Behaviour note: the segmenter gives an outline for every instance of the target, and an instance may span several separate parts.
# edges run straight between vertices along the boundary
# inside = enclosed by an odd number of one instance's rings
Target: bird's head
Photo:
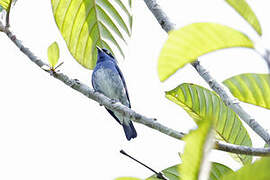
[[[111,60],[115,62],[116,62],[115,58],[114,57],[110,51],[106,49],[103,48],[103,49],[97,46],[96,46],[98,53],[97,62],[105,61],[106,60]]]

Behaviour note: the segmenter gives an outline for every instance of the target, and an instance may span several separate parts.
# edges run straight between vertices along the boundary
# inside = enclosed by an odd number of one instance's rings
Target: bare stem
[[[10,27],[10,14],[11,8],[13,1],[14,0],[11,0],[9,3],[7,10],[6,19],[6,26],[7,28]]]
[[[200,75],[208,84],[221,98],[226,105],[232,109],[235,113],[239,115],[239,117],[249,125],[251,129],[259,135],[266,143],[270,145],[270,136],[266,130],[252,117],[239,105],[239,102],[233,99],[231,94],[230,93],[225,91],[224,87],[214,79],[206,69],[201,65],[200,64],[198,60],[197,60],[192,63],[192,65]],[[175,29],[173,24],[165,13],[158,4],[156,0],[144,0],[145,3],[149,9],[153,14],[154,15],[161,26],[167,33],[171,30]]]

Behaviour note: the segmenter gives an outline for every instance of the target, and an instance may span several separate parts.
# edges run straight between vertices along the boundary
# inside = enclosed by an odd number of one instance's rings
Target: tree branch
[[[58,73],[51,70],[47,70],[43,67],[49,66],[37,57],[17,39],[15,35],[7,28],[3,28],[4,32],[15,45],[33,62],[42,69],[54,77],[73,89],[81,93],[90,99],[94,100],[100,104],[105,106],[111,110],[120,113],[124,116],[129,118],[135,122],[145,125],[162,133],[177,139],[180,140],[184,137],[185,134],[172,129],[165,126],[156,121],[156,119],[147,117],[138,113],[131,109],[123,105],[119,102],[116,103],[107,97],[100,93],[95,91],[79,81],[80,80],[70,78],[66,75],[62,73]],[[255,148],[244,146],[235,145],[216,141],[215,149],[234,153],[250,155],[261,156],[270,156],[270,148]]]
[[[251,129],[252,129],[263,139],[264,139],[267,144],[269,144],[270,142],[270,137],[269,135],[261,125],[253,118],[239,105],[239,101],[234,99],[228,95],[222,85],[217,82],[204,67],[199,64],[199,61],[196,61],[192,63],[192,65],[197,71],[201,76],[218,95],[219,93],[219,95],[226,105],[232,109],[235,113],[239,115],[239,117],[247,123]]]
[[[239,101],[234,100],[231,95],[229,96],[230,93],[225,91],[224,87],[215,80],[205,68],[201,65],[200,64],[198,60],[197,60],[190,64],[192,64],[192,65],[200,75],[208,84],[221,98],[226,105],[232,109],[235,113],[239,115],[239,117],[249,125],[251,129],[257,133],[266,143],[270,145],[270,136],[264,128],[239,105]],[[154,15],[161,26],[167,33],[171,30],[175,29],[173,23],[171,22],[166,14],[161,8],[158,4],[156,0],[144,0],[144,1],[149,9],[153,14]]]
[[[15,35],[8,29],[10,28],[4,28],[4,32],[15,45],[34,63],[42,69],[50,74],[55,78],[61,81],[68,86],[77,91],[81,93],[87,97],[110,109],[110,110],[115,111],[129,118],[135,122],[140,123],[149,127],[153,129],[155,129],[161,132],[177,139],[181,139],[184,135],[184,133],[178,132],[161,124],[158,122],[153,118],[149,118],[136,112],[133,110],[123,105],[119,102],[116,102],[116,103],[104,95],[100,93],[95,91],[76,79],[69,78],[68,76],[62,73],[58,73],[54,71],[50,70],[47,70],[48,65],[37,57],[27,48],[23,45],[21,41],[17,39]]]
[[[256,156],[269,156],[270,148],[253,148],[246,146],[237,145],[233,144],[229,144],[224,142],[216,141],[215,144],[215,149],[222,150],[222,151],[234,153],[239,154],[251,155]]]

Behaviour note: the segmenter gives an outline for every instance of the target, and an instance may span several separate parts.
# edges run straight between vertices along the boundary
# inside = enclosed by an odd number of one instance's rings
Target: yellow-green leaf
[[[233,172],[233,170],[226,166],[222,164],[216,163],[212,163],[212,165],[210,175],[209,180],[220,180],[221,176],[222,178],[223,176]]]
[[[51,44],[48,48],[47,52],[49,63],[52,68],[54,68],[58,62],[59,58],[59,48],[57,42],[55,42]]]
[[[213,161],[211,168],[209,180],[218,180],[223,176],[234,171],[230,169],[230,168],[222,164],[221,164],[214,162]],[[162,170],[162,173],[170,180],[180,180],[182,176],[181,177],[181,172],[179,172],[179,171],[181,164],[177,164],[177,165],[169,167],[169,168]],[[150,177],[145,180],[160,180],[155,176],[157,175],[154,175]]]
[[[179,169],[179,165],[176,165],[172,166],[163,170],[162,171],[162,172],[166,178],[167,177],[170,180],[179,180],[180,178]],[[147,180],[161,180],[155,176],[157,175],[152,175],[152,176],[146,179]]]
[[[270,109],[270,78],[269,74],[265,74],[245,73],[247,74],[242,74],[234,76],[228,79],[223,82],[229,89],[231,93],[241,101],[252,104],[269,109]]]
[[[132,17],[129,6],[127,0],[115,0],[115,4],[108,0],[51,0],[55,21],[67,45],[69,50],[75,59],[85,68],[92,69],[95,67],[97,56],[96,46],[108,49],[110,51],[114,54],[113,50],[116,49],[124,58],[124,53],[122,49],[122,44],[126,42],[126,38],[131,35],[131,29]]]
[[[9,5],[11,2],[11,0],[0,0],[0,4],[6,11],[8,9]]]
[[[265,157],[261,159],[256,161],[255,163],[247,165],[243,167],[237,171],[229,174],[223,177],[221,180],[268,180],[270,179],[270,175],[269,171],[270,167],[270,159],[269,157]]]
[[[224,165],[214,162],[213,161],[211,168],[209,180],[220,180],[221,177],[229,173],[233,172],[230,168]],[[181,172],[179,172],[179,167],[180,169],[181,164],[179,164],[174,166],[173,166],[166,169],[162,170],[162,173],[170,180],[180,180],[181,178]],[[146,179],[147,180],[161,180],[157,178],[156,175],[152,175],[152,176]]]
[[[195,180],[208,179],[210,170],[211,164],[206,158],[208,154],[212,148],[213,144],[213,139],[212,141],[213,136],[212,131],[213,119],[209,118],[197,122],[198,126],[198,128],[197,129],[192,131],[183,138],[186,144],[185,146],[183,155],[181,156],[182,160],[182,163],[179,170],[181,174],[182,179],[187,180]]]
[[[246,1],[247,0],[226,0],[226,2],[240,14],[254,29],[259,35],[262,35],[262,30],[259,21],[256,16],[254,12],[253,12],[251,8]]]
[[[253,42],[244,34],[238,31],[227,26],[222,25],[213,23],[195,23],[186,26],[177,30],[174,30],[169,33],[168,39],[165,43],[161,51],[158,62],[158,74],[161,81],[164,81],[177,71],[180,67],[181,68],[188,63],[192,62],[202,55],[219,49],[234,47],[244,47],[253,48]]]
[[[247,146],[251,147],[252,143],[248,133],[239,118],[231,109],[227,107],[219,97],[213,92],[207,89],[197,85],[185,83],[168,92],[166,92],[166,96],[168,99],[181,106],[195,121],[197,123],[202,120],[207,119],[215,119],[215,129],[219,137],[226,142],[234,144]],[[242,155],[236,155],[243,164],[251,163],[252,156]]]

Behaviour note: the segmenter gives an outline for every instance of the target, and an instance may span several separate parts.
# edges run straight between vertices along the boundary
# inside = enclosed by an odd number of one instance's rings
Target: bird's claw
[[[78,79],[74,79],[74,80],[76,84],[80,84],[80,81]]]
[[[114,104],[118,102],[116,99],[110,99],[110,103]]]

